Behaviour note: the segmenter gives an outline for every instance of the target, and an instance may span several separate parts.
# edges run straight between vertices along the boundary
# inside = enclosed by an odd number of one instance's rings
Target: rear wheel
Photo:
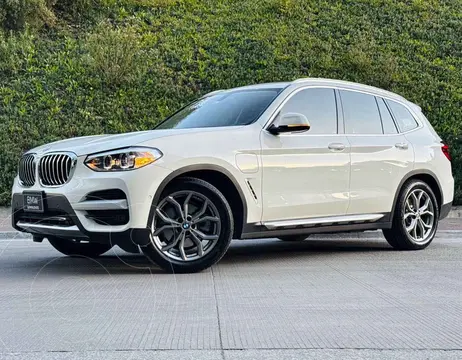
[[[53,237],[48,237],[48,240],[53,247],[58,251],[65,255],[70,256],[81,256],[88,257],[92,258],[97,257],[106,252],[112,248],[112,244],[105,244],[85,242],[79,242],[78,240],[61,238]]]
[[[383,229],[383,234],[390,245],[395,248],[401,250],[417,250],[426,248],[433,240],[435,236],[438,224],[439,214],[439,207],[435,196],[431,188],[424,182],[417,180],[411,180],[403,186],[396,207],[392,222],[392,229]]]
[[[151,226],[151,244],[142,248],[144,254],[152,261],[168,272],[184,273],[201,271],[211,266],[220,260],[228,248],[232,237],[233,229],[233,217],[231,209],[227,201],[220,191],[210,184],[202,180],[194,178],[183,178],[168,186],[161,196],[159,203],[155,205],[153,218]]]
[[[287,236],[282,236],[278,238],[280,240],[290,242],[298,242],[303,241],[310,235],[291,235]]]

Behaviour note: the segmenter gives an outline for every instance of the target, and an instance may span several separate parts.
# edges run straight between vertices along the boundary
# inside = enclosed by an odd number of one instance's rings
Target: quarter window
[[[413,116],[406,107],[394,101],[387,100],[387,104],[388,104],[393,114],[396,121],[401,132],[406,132],[414,129],[418,127],[418,124]]]
[[[382,126],[377,104],[374,96],[352,91],[340,90],[345,124],[345,134],[383,134]]]
[[[325,88],[313,88],[300,91],[290,98],[284,106],[279,115],[282,115],[288,113],[299,113],[305,115],[309,122],[311,127],[307,134],[337,134],[337,110],[334,90]]]
[[[383,99],[381,98],[376,98],[378,104],[382,122],[384,133],[385,134],[394,134],[398,133],[396,126],[390,113]]]

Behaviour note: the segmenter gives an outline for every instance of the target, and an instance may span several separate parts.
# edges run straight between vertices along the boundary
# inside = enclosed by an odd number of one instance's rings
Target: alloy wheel
[[[426,191],[422,189],[415,189],[409,193],[405,201],[404,208],[403,224],[409,237],[415,242],[420,243],[424,243],[431,238],[432,231],[435,225],[435,211],[432,199]]]
[[[220,238],[221,226],[221,221],[218,210],[212,202],[203,194],[193,191],[179,191],[169,195],[161,201],[156,208],[152,226],[152,240],[154,245],[163,256],[174,260],[184,262],[197,260],[208,254],[215,246]]]

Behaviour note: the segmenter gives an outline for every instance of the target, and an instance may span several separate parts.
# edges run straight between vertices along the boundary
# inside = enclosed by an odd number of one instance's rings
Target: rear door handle
[[[406,143],[397,143],[396,142],[395,147],[402,150],[407,150],[408,148],[408,144]]]
[[[342,143],[330,143],[328,146],[329,149],[333,151],[343,151],[345,149],[345,145]]]

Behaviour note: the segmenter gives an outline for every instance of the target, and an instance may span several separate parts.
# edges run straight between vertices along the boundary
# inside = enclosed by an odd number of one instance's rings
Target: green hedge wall
[[[8,205],[10,197],[10,189],[19,157],[23,151],[40,144],[69,137],[150,129],[161,119],[186,102],[209,91],[255,83],[294,79],[307,76],[335,78],[365,83],[394,91],[419,104],[439,133],[451,147],[456,185],[456,201],[462,205],[462,147],[459,141],[462,126],[462,2],[427,0],[401,1],[387,0],[331,1],[280,0],[0,0],[0,18],[3,28],[0,32],[0,148],[2,171],[0,175],[0,204]]]

